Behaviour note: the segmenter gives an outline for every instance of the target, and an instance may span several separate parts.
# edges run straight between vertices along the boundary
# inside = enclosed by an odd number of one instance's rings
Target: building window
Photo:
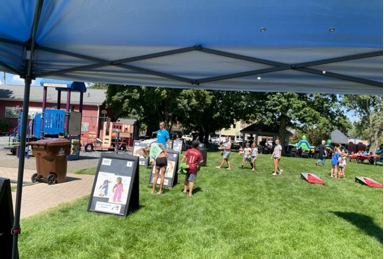
[[[18,107],[5,107],[5,118],[19,118],[19,112],[20,108]],[[34,119],[37,113],[41,113],[42,109],[40,108],[29,108],[28,115],[28,119]]]
[[[81,131],[87,132],[89,129],[89,122],[82,122],[81,127]]]
[[[19,118],[19,109],[16,107],[5,107],[5,118]]]

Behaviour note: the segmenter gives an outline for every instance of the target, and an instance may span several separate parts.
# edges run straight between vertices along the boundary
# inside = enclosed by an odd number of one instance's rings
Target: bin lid
[[[198,146],[198,148],[206,148],[206,145],[204,143],[200,143]]]
[[[66,146],[71,144],[70,140],[66,139],[59,138],[55,138],[53,139],[45,139],[39,140],[32,142],[28,143],[31,145],[38,145],[55,146]]]

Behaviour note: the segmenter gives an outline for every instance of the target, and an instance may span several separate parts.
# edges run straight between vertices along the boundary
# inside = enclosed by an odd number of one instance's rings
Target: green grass
[[[293,158],[282,158],[281,165],[285,173],[275,177],[271,176],[272,162],[267,155],[260,155],[257,161],[257,171],[252,173],[248,164],[244,170],[238,169],[243,157],[235,153],[231,154],[232,170],[214,168],[221,162],[220,153],[208,153],[208,163],[198,174],[195,194],[191,198],[181,193],[182,178],[173,189],[167,189],[163,195],[151,195],[148,183],[150,169],[140,168],[140,209],[129,214],[126,218],[87,212],[88,196],[25,220],[21,221],[22,233],[19,237],[19,246],[20,258],[186,258],[383,258],[383,194],[382,189],[371,188],[354,182],[354,176],[368,176],[380,182],[383,180],[383,167],[364,164],[348,163],[346,170],[346,179],[329,178],[330,160],[326,161],[326,167],[315,167],[315,159]],[[327,185],[312,185],[300,178],[300,172],[315,172]]]

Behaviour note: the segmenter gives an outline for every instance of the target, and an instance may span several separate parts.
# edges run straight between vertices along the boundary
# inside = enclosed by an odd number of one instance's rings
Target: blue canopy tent
[[[180,88],[199,88],[215,90],[360,94],[383,95],[383,0],[362,1],[354,0],[302,0],[282,1],[240,0],[236,1],[204,0],[179,1],[173,0],[74,0],[2,0],[0,4],[0,70],[25,77],[25,100],[23,110],[28,111],[29,92],[31,80],[38,77],[64,80]],[[19,229],[19,214],[22,188],[18,188],[15,215],[15,230]],[[25,157],[20,156],[18,185],[22,187],[22,177]],[[21,139],[21,151],[25,146],[25,139]],[[22,120],[24,126],[27,120],[26,115]]]

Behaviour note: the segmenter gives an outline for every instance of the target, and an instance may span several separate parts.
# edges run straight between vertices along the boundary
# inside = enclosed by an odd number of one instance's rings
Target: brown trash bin
[[[60,183],[65,182],[67,170],[67,157],[70,153],[71,144],[69,140],[65,139],[61,139],[46,139],[30,142],[30,144],[32,147],[32,153],[36,160],[36,165],[37,173],[33,174],[31,178],[32,182],[46,182],[49,184]]]

